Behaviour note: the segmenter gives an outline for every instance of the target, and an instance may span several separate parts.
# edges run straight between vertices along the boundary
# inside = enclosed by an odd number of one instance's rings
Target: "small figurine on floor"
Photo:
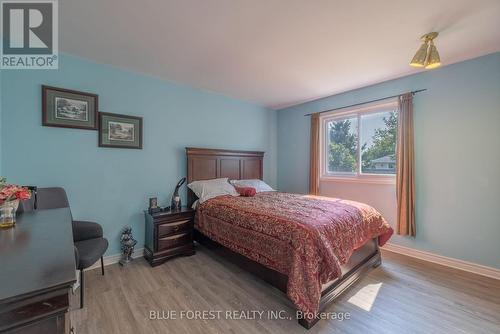
[[[118,262],[123,266],[127,264],[132,260],[132,256],[137,240],[134,239],[132,235],[132,229],[130,226],[126,226],[123,230],[122,234],[121,235],[121,241],[122,259]]]

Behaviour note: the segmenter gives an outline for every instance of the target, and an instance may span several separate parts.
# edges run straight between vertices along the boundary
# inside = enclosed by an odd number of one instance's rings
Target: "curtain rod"
[[[372,100],[360,103],[353,104],[345,106],[332,109],[325,110],[317,113],[321,114],[322,113],[329,112],[342,109],[361,105],[369,103],[376,102],[384,100],[401,96],[406,93],[402,93],[400,94]],[[420,92],[426,91],[428,89],[420,89],[418,90],[413,91],[409,92],[413,95],[414,95]],[[304,115],[305,116],[309,116],[316,113],[317,112],[313,113],[309,113]]]

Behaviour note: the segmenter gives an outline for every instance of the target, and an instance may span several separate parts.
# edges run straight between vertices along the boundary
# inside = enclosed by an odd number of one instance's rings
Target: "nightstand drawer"
[[[187,220],[183,220],[161,224],[157,226],[158,230],[158,237],[161,237],[173,234],[189,231],[192,229],[192,220],[190,219],[185,219]]]
[[[181,246],[192,242],[192,234],[193,233],[189,232],[187,233],[174,235],[172,236],[163,237],[158,239],[158,251]]]

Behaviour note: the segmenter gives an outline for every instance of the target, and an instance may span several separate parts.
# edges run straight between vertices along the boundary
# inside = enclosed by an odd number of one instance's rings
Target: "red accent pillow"
[[[252,197],[256,195],[256,189],[252,187],[235,187],[236,191],[242,196],[247,197]]]

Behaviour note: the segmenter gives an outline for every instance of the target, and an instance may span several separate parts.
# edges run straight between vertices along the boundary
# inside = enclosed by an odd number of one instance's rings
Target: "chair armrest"
[[[95,238],[99,238],[103,237],[103,232],[102,228],[98,223],[86,221],[73,221],[72,226],[73,224],[73,238],[75,242],[78,241],[86,240]]]

